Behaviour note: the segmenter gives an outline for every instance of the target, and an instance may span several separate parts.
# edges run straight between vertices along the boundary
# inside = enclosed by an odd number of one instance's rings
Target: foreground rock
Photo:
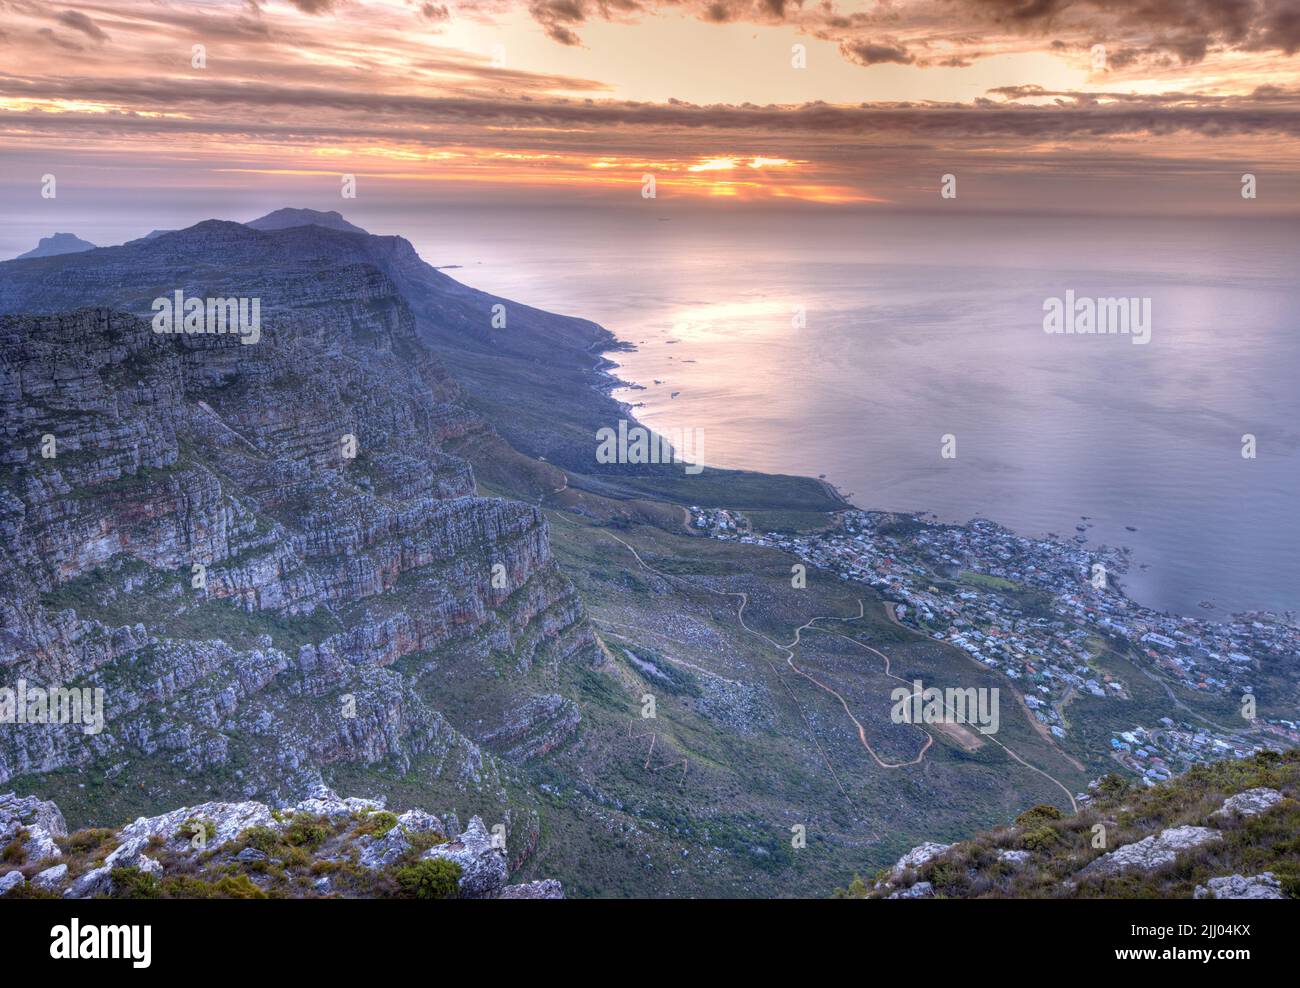
[[[1228,798],[1220,809],[1211,815],[1216,818],[1230,819],[1234,817],[1250,817],[1265,812],[1283,800],[1283,794],[1277,790],[1265,787],[1256,787]]]
[[[137,820],[117,830],[86,830],[67,836],[57,805],[29,798],[0,795],[0,823],[15,841],[32,828],[48,832],[35,821],[61,831],[56,852],[65,859],[51,866],[48,855],[29,859],[19,849],[0,866],[0,893],[62,898],[335,897],[563,898],[562,884],[554,879],[507,887],[509,834],[503,825],[491,832],[477,815],[461,833],[454,814],[442,818],[418,809],[398,815],[385,810],[383,800],[342,798],[320,785],[293,806],[273,808],[256,801],[204,803]]]
[[[902,856],[891,869],[891,878],[895,880],[899,879],[908,871],[915,871],[951,848],[953,845],[928,842],[914,848]]]
[[[1169,829],[1101,856],[1084,868],[1080,875],[1087,877],[1106,877],[1120,874],[1133,869],[1151,871],[1172,863],[1180,855],[1223,839],[1218,831],[1203,827],[1184,826]]]
[[[564,899],[563,889],[560,882],[552,879],[505,887],[497,898],[504,899]]]
[[[8,848],[11,843],[17,842],[19,855],[25,862],[34,863],[56,859],[61,855],[55,839],[67,834],[65,821],[59,809],[53,802],[40,800],[35,797],[17,797],[14,793],[0,794],[0,849]]]
[[[1280,882],[1270,871],[1249,877],[1234,875],[1210,879],[1205,885],[1198,885],[1193,896],[1197,899],[1211,898],[1220,899],[1283,899],[1288,897],[1282,892]]]

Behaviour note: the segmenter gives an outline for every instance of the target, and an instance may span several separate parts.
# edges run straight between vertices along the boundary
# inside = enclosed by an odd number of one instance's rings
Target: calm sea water
[[[1300,609],[1300,239],[1296,225],[1279,222],[819,214],[689,215],[650,208],[622,213],[546,210],[442,216],[405,231],[430,263],[464,265],[449,273],[476,287],[599,322],[639,349],[619,356],[622,378],[645,387],[620,393],[650,426],[705,429],[706,460],[716,465],[827,476],[862,507],[930,511],[953,522],[986,516],[1024,533],[1071,536],[1088,515],[1090,542],[1131,546],[1135,564],[1125,582],[1132,596],[1154,607],[1210,616],[1246,609]],[[1043,302],[1072,289],[1079,296],[1150,297],[1153,339],[1143,346],[1126,337],[1051,336],[1042,331]],[[956,437],[956,459],[940,457],[944,435]],[[1244,434],[1256,436],[1257,458],[1242,458]]]

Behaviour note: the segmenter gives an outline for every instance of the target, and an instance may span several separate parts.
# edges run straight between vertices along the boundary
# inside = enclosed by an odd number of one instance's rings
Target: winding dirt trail
[[[844,639],[868,651],[883,661],[885,675],[899,682],[908,682],[892,673],[891,661],[885,653],[849,635],[815,626],[816,621],[827,620],[846,622],[860,620],[865,614],[865,603],[859,598],[859,614],[851,617],[828,615],[814,617],[795,629],[794,638],[788,643],[781,643],[750,627],[743,617],[749,602],[748,593],[724,591],[701,585],[659,570],[647,564],[634,547],[616,535],[606,532],[608,536],[623,545],[643,568],[667,580],[680,582],[696,590],[703,589],[718,595],[741,598],[736,617],[745,631],[786,653],[786,660],[791,669],[837,699],[856,728],[860,741],[877,765],[886,769],[897,769],[920,764],[935,738],[918,725],[914,725],[926,735],[925,742],[916,756],[909,761],[893,763],[882,760],[869,743],[864,726],[854,715],[843,696],[802,669],[795,663],[793,649],[799,645],[805,630],[817,631]],[[1050,781],[1064,792],[1074,812],[1078,811],[1077,803],[1069,788],[1049,773],[1028,762],[1007,745],[988,734],[981,734],[982,738],[995,744],[1019,764]],[[949,712],[957,713],[945,704]]]
[[[724,591],[693,583],[683,578],[662,572],[646,563],[634,547],[619,537],[609,532],[605,533],[629,550],[640,566],[666,580],[680,582],[696,590],[706,590],[717,595],[741,598],[736,617],[745,631],[785,653],[786,662],[793,671],[837,699],[856,729],[860,742],[877,765],[885,769],[898,769],[919,764],[935,740],[932,734],[915,724],[926,738],[915,758],[901,762],[889,762],[881,758],[868,741],[865,727],[852,712],[845,698],[838,692],[798,666],[794,660],[794,650],[801,642],[802,633],[806,630],[827,630],[812,627],[817,620],[857,620],[864,616],[863,602],[859,599],[859,614],[851,618],[843,618],[832,615],[814,617],[795,629],[794,638],[788,643],[781,643],[748,625],[743,616],[749,602],[747,593]],[[884,660],[889,676],[889,658],[877,652]]]

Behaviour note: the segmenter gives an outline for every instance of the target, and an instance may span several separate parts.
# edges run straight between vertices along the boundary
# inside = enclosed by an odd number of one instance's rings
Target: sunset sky
[[[160,200],[194,209],[255,195],[259,202],[338,207],[340,174],[356,174],[360,194],[388,202],[635,203],[645,173],[655,174],[661,203],[724,201],[742,206],[807,202],[857,208],[937,208],[940,175],[958,175],[960,208],[1212,213],[1241,211],[1240,174],[1259,175],[1258,213],[1300,211],[1300,0],[900,0],[854,3],[777,0],[466,0],[103,0],[97,3],[0,0],[0,190],[13,218],[40,214],[40,176],[56,174],[62,203],[140,209]]]

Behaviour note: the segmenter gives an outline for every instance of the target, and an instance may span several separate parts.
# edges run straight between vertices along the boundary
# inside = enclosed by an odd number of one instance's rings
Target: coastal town
[[[870,585],[884,597],[898,623],[952,645],[1014,681],[1033,717],[1058,740],[1069,734],[1068,705],[1078,696],[1129,698],[1129,686],[1096,661],[1106,651],[1124,655],[1194,692],[1227,698],[1247,711],[1240,730],[1163,719],[1149,727],[1135,726],[1110,738],[1109,757],[1151,785],[1199,762],[1248,755],[1261,748],[1300,746],[1297,720],[1253,718],[1256,678],[1262,665],[1295,663],[1300,653],[1300,630],[1293,615],[1240,614],[1219,622],[1147,609],[1124,595],[1119,581],[1130,565],[1128,550],[1106,547],[1084,548],[1084,538],[1026,538],[983,518],[964,525],[943,524],[920,516],[853,510],[840,512],[833,527],[814,533],[760,532],[738,511],[692,507],[690,524],[702,535],[783,550],[844,580]]]

